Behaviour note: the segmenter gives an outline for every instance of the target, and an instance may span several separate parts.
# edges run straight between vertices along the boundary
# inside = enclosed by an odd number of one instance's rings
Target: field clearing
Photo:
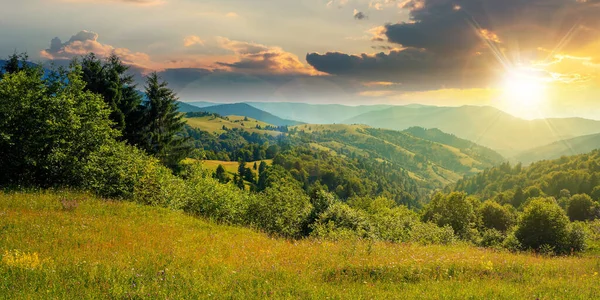
[[[362,299],[386,298],[453,299],[591,299],[600,296],[599,276],[600,260],[594,255],[555,258],[482,249],[460,244],[448,246],[428,246],[361,241],[329,242],[309,239],[298,241],[276,239],[248,229],[218,225],[177,212],[129,203],[101,201],[82,194],[29,193],[25,194],[0,194],[0,298],[15,299],[46,298],[90,299],[105,298],[213,298]]]
[[[226,172],[233,174],[238,174],[238,166],[239,166],[238,162],[227,161],[209,160],[203,160],[202,163],[204,168],[208,170],[215,171],[218,167],[218,165],[222,165]],[[258,171],[253,169],[254,163],[256,163],[258,168],[259,164],[260,166],[261,161],[257,161],[255,162],[247,162],[246,166],[251,169],[254,173],[258,174]],[[273,161],[272,159],[268,160],[263,160],[268,166],[272,165]]]
[[[242,129],[251,133],[266,134],[273,136],[277,136],[281,134],[281,132],[268,130],[257,129],[256,126],[258,125],[264,128],[270,124],[253,119],[248,118],[248,121],[243,121],[245,117],[235,116],[227,116],[229,120],[210,116],[204,116],[206,117],[184,118],[185,120],[191,127],[218,134],[224,133],[223,126],[229,129],[237,128],[238,129]]]

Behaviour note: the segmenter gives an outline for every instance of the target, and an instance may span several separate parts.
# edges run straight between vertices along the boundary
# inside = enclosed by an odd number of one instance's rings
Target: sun
[[[502,96],[502,101],[506,109],[518,116],[525,117],[533,117],[538,113],[545,102],[547,97],[546,93],[547,87],[547,82],[542,78],[531,72],[517,70],[506,73],[501,86]]]

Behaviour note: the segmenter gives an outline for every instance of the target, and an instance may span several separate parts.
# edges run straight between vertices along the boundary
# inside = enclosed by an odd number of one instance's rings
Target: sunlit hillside
[[[505,251],[478,248],[460,244],[445,246],[424,246],[417,244],[395,244],[354,240],[331,242],[310,239],[295,241],[271,238],[264,234],[247,229],[219,225],[165,209],[141,206],[133,204],[99,200],[83,194],[63,193],[21,193],[15,194],[0,194],[0,279],[0,296],[9,299],[47,298],[243,298],[247,299],[286,298],[320,299],[327,298],[395,298],[401,295],[406,298],[439,299],[491,298],[500,299],[530,298],[551,299],[594,298],[600,291],[597,281],[600,268],[594,255],[553,258],[527,254],[512,254]]]

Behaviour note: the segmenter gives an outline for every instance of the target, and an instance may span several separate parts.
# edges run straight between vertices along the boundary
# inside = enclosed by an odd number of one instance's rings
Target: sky
[[[156,70],[179,95],[182,101],[238,102],[245,101],[273,101],[346,104],[351,105],[387,104],[401,105],[415,103],[446,106],[491,105],[523,118],[560,117],[580,117],[600,119],[600,0],[247,0],[0,0],[0,58],[25,50],[35,62],[64,61],[91,52],[104,57],[116,52],[139,78]]]

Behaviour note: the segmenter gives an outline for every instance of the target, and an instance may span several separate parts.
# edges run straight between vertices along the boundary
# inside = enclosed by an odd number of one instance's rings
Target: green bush
[[[442,244],[444,245],[452,243],[456,240],[452,227],[448,225],[440,227],[433,223],[428,223],[416,222],[411,229],[410,234],[410,241],[412,242],[419,243],[424,245],[437,244]]]
[[[515,216],[514,214],[507,205],[503,206],[493,201],[488,201],[484,202],[478,210],[478,215],[480,218],[482,226],[487,229],[494,229],[502,232],[506,232],[515,222]]]
[[[313,209],[309,198],[302,190],[290,185],[281,185],[273,182],[270,187],[253,199],[248,208],[248,212],[247,219],[249,223],[262,229],[269,233],[292,238],[297,238],[301,236],[310,214]]]
[[[501,247],[505,240],[505,235],[500,231],[496,229],[492,228],[487,228],[481,233],[481,237],[479,242],[478,244],[483,247]]]
[[[312,236],[323,238],[337,238],[340,236],[351,236],[363,238],[371,238],[371,225],[369,222],[367,213],[361,210],[357,210],[344,203],[338,202],[330,206],[325,212],[320,215],[312,226],[313,227]]]
[[[539,251],[543,248],[552,247],[555,253],[563,253],[568,252],[570,247],[569,242],[568,218],[564,212],[553,198],[535,198],[529,202],[519,220],[515,235],[524,248]]]
[[[455,233],[462,238],[468,239],[476,222],[476,216],[472,199],[469,199],[465,193],[454,192],[447,195],[439,193],[433,196],[432,200],[424,209],[422,218],[424,222],[433,222],[442,227],[447,225],[451,226]]]
[[[567,209],[567,214],[571,221],[582,221],[591,220],[596,217],[596,205],[590,196],[586,194],[579,194],[571,197]]]

